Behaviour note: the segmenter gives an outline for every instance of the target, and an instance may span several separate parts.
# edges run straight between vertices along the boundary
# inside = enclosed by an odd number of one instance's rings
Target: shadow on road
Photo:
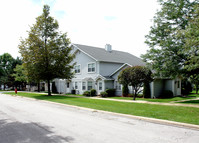
[[[33,143],[55,143],[70,142],[74,140],[71,136],[64,137],[56,135],[51,131],[50,130],[51,127],[45,126],[35,123],[26,123],[14,122],[10,122],[4,119],[5,120],[0,120],[0,142],[3,143],[20,143],[24,142]]]

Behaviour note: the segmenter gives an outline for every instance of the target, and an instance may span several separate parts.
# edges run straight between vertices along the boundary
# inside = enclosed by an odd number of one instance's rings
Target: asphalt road
[[[77,108],[34,100],[20,97],[16,97],[5,95],[0,94],[0,143],[60,143],[64,142],[75,143],[147,143],[199,143],[199,131],[183,128],[164,125],[147,122],[120,116],[112,115],[105,113],[96,112],[95,110],[85,110]]]

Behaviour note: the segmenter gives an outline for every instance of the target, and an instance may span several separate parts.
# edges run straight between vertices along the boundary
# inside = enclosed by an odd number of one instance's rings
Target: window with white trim
[[[122,89],[122,85],[118,82],[116,82],[116,90],[117,90],[121,91]]]
[[[99,90],[102,90],[102,82],[99,82]]]
[[[74,66],[75,72],[76,73],[80,73],[82,71],[80,70],[81,66],[80,65],[76,65]]]
[[[95,72],[95,63],[89,63],[88,66],[88,72]]]
[[[82,82],[82,90],[86,90],[86,82]]]
[[[92,81],[88,81],[87,84],[88,87],[86,88],[89,90],[93,89],[92,88]]]
[[[75,82],[75,89],[78,89],[78,82]]]

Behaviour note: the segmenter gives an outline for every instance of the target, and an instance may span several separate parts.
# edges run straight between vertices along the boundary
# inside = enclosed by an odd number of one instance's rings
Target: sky
[[[145,39],[145,35],[149,34],[150,28],[153,24],[153,18],[155,14],[160,7],[157,0],[2,0],[0,6],[0,16],[1,20],[0,25],[0,56],[4,53],[9,53],[15,58],[20,56],[18,46],[20,43],[20,38],[24,39],[28,37],[27,31],[31,29],[29,28],[36,22],[35,18],[42,14],[43,5],[47,3],[50,7],[50,15],[56,19],[59,23],[59,30],[63,32],[63,33],[67,32],[70,39],[72,43],[104,48],[106,44],[111,44],[113,50],[116,50],[128,52],[138,57],[142,54],[145,54],[149,47],[144,43]]]

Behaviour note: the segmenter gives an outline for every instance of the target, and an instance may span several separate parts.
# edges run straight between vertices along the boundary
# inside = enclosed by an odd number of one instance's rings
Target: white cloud
[[[108,43],[112,45],[113,49],[118,50],[125,51],[138,56],[145,53],[147,48],[144,42],[145,38],[143,37],[148,33],[149,29],[152,24],[150,21],[153,17],[158,7],[156,0],[149,0],[151,1],[141,0],[137,1],[133,0],[49,0],[45,0],[34,2],[30,0],[21,0],[17,1],[13,0],[5,0],[0,7],[0,14],[2,21],[0,27],[1,33],[3,32],[0,37],[3,42],[1,46],[0,54],[7,52],[11,53],[15,58],[18,50],[17,46],[19,43],[19,37],[26,37],[26,32],[30,27],[27,25],[31,25],[35,22],[35,18],[41,14],[42,10],[43,4],[49,4],[51,7],[51,13],[58,21],[60,25],[60,30],[64,32],[68,32],[68,35],[72,42],[82,44],[94,46],[104,47],[105,44]]]
[[[35,18],[41,10],[40,11],[41,8],[32,4],[32,2],[25,0],[16,1],[14,0],[7,0],[3,2],[1,2],[0,9],[0,15],[1,19],[0,28],[1,33],[0,35],[1,43],[0,54],[7,52],[14,56],[15,57],[20,55],[18,52],[18,47],[20,37],[25,37],[27,34],[27,32],[25,31],[29,30],[29,26],[30,26],[35,22]]]

